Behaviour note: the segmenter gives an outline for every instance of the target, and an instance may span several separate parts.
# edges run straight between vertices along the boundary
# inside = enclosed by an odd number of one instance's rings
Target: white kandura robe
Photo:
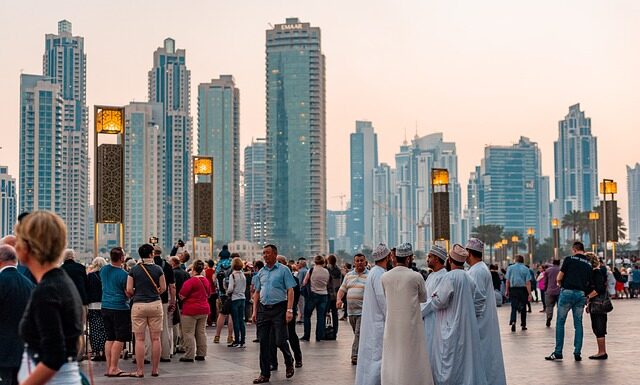
[[[447,273],[440,283],[422,311],[424,317],[429,316],[431,312],[436,312],[436,325],[433,331],[433,341],[434,351],[437,356],[431,361],[436,363],[432,368],[435,384],[440,385],[487,385],[486,376],[482,365],[477,364],[481,362],[480,345],[474,302],[475,283],[463,269],[456,269]]]
[[[437,312],[432,312],[424,318],[424,327],[428,353],[431,367],[435,365],[433,360],[437,359],[437,352],[434,351],[433,344],[433,335],[436,322],[436,318],[439,313]],[[447,273],[447,269],[443,268],[438,271],[429,274],[425,283],[426,294],[428,300],[434,293],[436,288]],[[420,305],[423,310],[427,303],[426,302]]]
[[[355,385],[381,385],[381,368],[383,344],[383,337],[386,314],[386,302],[382,286],[381,279],[386,270],[381,267],[376,265],[369,271],[365,285],[361,318],[360,335],[358,353],[358,360],[356,374]]]
[[[488,384],[495,385],[506,385],[506,381],[501,342],[498,315],[491,274],[485,263],[479,262],[472,266],[467,272],[476,285],[476,292],[485,298],[485,304],[483,311],[477,319],[478,325],[481,349],[482,349],[481,355],[484,363],[484,368]]]
[[[381,369],[382,385],[432,385],[433,381],[426,344],[423,321],[421,313],[420,303],[426,301],[426,292],[423,278],[419,273],[415,272],[404,266],[398,266],[383,275],[382,283],[387,303],[387,308]]]

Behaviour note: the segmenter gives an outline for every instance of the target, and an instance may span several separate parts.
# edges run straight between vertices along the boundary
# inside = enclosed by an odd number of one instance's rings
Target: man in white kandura
[[[482,348],[482,357],[484,364],[484,368],[488,384],[495,385],[506,385],[506,381],[501,342],[498,317],[495,297],[491,274],[483,259],[484,243],[476,238],[472,238],[467,241],[466,249],[469,254],[467,262],[471,267],[468,271],[469,276],[471,277],[476,285],[476,293],[485,298],[485,305],[481,314],[477,318],[480,341]]]
[[[428,267],[433,270],[428,276],[425,285],[428,300],[434,293],[436,288],[447,273],[447,269],[445,267],[445,262],[447,258],[447,253],[445,248],[434,244],[430,250],[427,257],[427,261]],[[432,367],[435,365],[434,360],[438,360],[437,351],[433,344],[433,333],[435,326],[438,312],[433,312],[424,318],[424,325],[425,335],[427,342],[427,348],[431,365]],[[426,303],[421,304],[421,308],[425,307]]]
[[[410,269],[413,259],[413,253],[411,244],[405,243],[396,248],[396,258],[397,266],[382,276],[382,284],[385,294],[387,307],[381,370],[382,385],[433,385],[433,378],[430,367],[420,303],[426,301],[426,291],[423,278],[420,274]]]
[[[424,317],[428,316],[433,312],[437,312],[435,328],[433,330],[433,345],[436,356],[432,367],[435,384],[440,385],[487,385],[486,376],[483,368],[474,302],[475,285],[473,281],[464,270],[464,263],[469,254],[460,244],[455,244],[452,248],[446,264],[451,266],[451,271],[446,274],[427,303],[422,312]]]
[[[377,246],[372,255],[375,265],[369,272],[364,291],[360,330],[360,335],[355,385],[381,385],[381,368],[383,344],[383,337],[386,315],[386,302],[381,281],[382,276],[386,271],[391,252],[386,245],[381,243]]]

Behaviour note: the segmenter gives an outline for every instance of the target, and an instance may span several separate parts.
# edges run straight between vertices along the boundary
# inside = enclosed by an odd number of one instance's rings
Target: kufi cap
[[[390,250],[384,243],[380,243],[380,244],[376,246],[375,250],[373,250],[372,255],[372,257],[376,262],[383,259],[389,255],[391,251]]]
[[[469,255],[465,248],[463,247],[459,244],[454,244],[452,248],[450,253],[450,257],[454,260],[458,262],[465,262],[467,258]]]
[[[405,258],[413,255],[412,245],[409,243],[404,243],[397,246],[396,251],[396,257]]]
[[[470,238],[467,243],[465,247],[466,249],[473,250],[480,253],[484,253],[484,242],[483,242],[477,238]]]
[[[433,255],[444,261],[446,260],[447,256],[446,250],[442,247],[438,245],[433,245],[429,251],[428,255]]]

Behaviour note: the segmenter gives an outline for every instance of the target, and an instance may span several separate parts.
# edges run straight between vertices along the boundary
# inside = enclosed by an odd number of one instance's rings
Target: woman
[[[145,332],[148,328],[151,341],[152,369],[151,375],[157,378],[161,349],[160,338],[163,326],[163,309],[160,295],[166,290],[166,281],[161,267],[155,264],[153,256],[154,247],[148,244],[143,244],[138,251],[142,262],[132,267],[128,274],[126,290],[127,295],[132,298],[133,305],[131,310],[132,330],[135,335],[135,352],[137,371],[130,376],[140,378],[144,377]]]
[[[589,359],[596,360],[606,360],[608,357],[605,340],[607,321],[607,313],[595,313],[590,310],[590,303],[594,298],[603,299],[608,298],[607,287],[607,269],[601,266],[598,257],[591,253],[587,253],[593,268],[592,277],[592,292],[587,295],[589,303],[587,304],[586,311],[590,314],[592,326],[592,328],[597,340],[598,350],[597,354],[588,357]]]
[[[216,321],[216,333],[214,339],[214,343],[220,343],[220,336],[226,320],[227,323],[227,343],[229,344],[233,343],[233,326],[231,314],[230,300],[226,293],[226,290],[228,286],[228,277],[232,274],[231,263],[232,258],[240,256],[237,253],[231,254],[228,249],[228,245],[224,245],[219,255],[220,260],[218,262],[216,266],[215,273],[218,292],[218,298],[217,303],[218,317]]]
[[[26,345],[18,378],[21,385],[39,385],[46,384],[53,385],[82,384],[78,364],[76,360],[80,349],[79,342],[83,332],[82,317],[82,301],[74,284],[66,273],[59,268],[60,258],[65,247],[66,235],[66,228],[62,220],[56,214],[46,211],[36,211],[24,217],[16,228],[17,239],[16,250],[20,263],[27,267],[37,281],[37,285],[33,291],[20,324],[20,334]]]
[[[245,348],[245,341],[246,331],[244,319],[245,313],[245,303],[246,278],[243,272],[244,263],[238,256],[232,259],[231,265],[233,272],[229,278],[229,285],[227,290],[227,294],[232,302],[231,303],[231,316],[233,321],[233,325],[235,340],[227,347],[234,347]]]
[[[89,303],[87,318],[89,329],[89,338],[93,357],[92,361],[106,361],[104,353],[104,349],[106,341],[106,332],[101,312],[102,290],[102,283],[100,277],[100,271],[107,263],[105,259],[101,257],[95,257],[87,270],[88,272],[87,294]]]
[[[615,287],[616,281],[614,276],[611,270],[610,266],[606,266],[607,272],[607,287],[610,298],[615,298],[616,290],[615,292]]]
[[[311,317],[313,310],[317,308],[316,338],[316,342],[324,339],[325,335],[326,315],[326,311],[328,299],[328,292],[327,288],[330,276],[329,272],[325,267],[325,258],[319,255],[314,258],[314,267],[305,275],[303,287],[309,283],[309,293],[305,302],[304,313],[304,334],[301,340],[306,341],[310,341],[311,321]]]
[[[613,273],[615,280],[615,286],[616,298],[621,299],[623,298],[624,288],[624,282],[623,277],[620,271],[617,267],[614,267],[614,271]]]
[[[538,270],[539,272],[537,278],[537,286],[540,291],[540,297],[543,305],[543,309],[539,311],[541,312],[539,313],[545,313],[546,311],[545,294],[546,286],[544,277],[545,275],[546,265],[543,264],[538,266]]]
[[[182,362],[204,361],[207,350],[205,333],[207,318],[210,312],[210,308],[208,299],[211,294],[211,287],[207,279],[203,274],[205,267],[204,261],[197,260],[192,264],[191,274],[191,278],[184,282],[180,291],[179,296],[182,302],[182,309],[181,320],[185,351],[185,355],[179,359]]]

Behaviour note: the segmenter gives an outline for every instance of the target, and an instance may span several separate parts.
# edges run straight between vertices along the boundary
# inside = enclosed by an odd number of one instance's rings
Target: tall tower
[[[627,180],[628,196],[629,218],[629,233],[628,240],[634,245],[640,244],[640,163],[636,163],[634,167],[627,166]]]
[[[245,148],[244,153],[244,192],[245,214],[245,240],[262,245],[266,244],[267,240],[266,223],[266,139],[262,138],[258,138]]]
[[[163,188],[163,208],[164,232],[165,238],[159,240],[165,249],[169,248],[179,239],[187,240],[191,238],[192,228],[191,224],[192,210],[191,205],[192,185],[191,181],[192,169],[191,155],[192,151],[192,119],[190,113],[190,72],[186,66],[186,53],[184,49],[176,49],[174,39],[168,38],[164,40],[164,45],[155,50],[153,68],[148,72],[149,88],[149,101],[163,104],[164,138],[163,150],[165,155],[164,163]]]
[[[239,112],[239,91],[235,84],[234,78],[230,75],[222,75],[218,79],[214,79],[209,83],[203,83],[198,86],[198,154],[212,156],[214,164],[214,200],[214,239],[222,241],[226,243],[242,239],[241,231],[240,204],[240,147]]]
[[[15,223],[17,216],[17,209],[15,180],[8,172],[8,167],[4,166],[0,166],[0,238],[13,233]]]
[[[559,121],[558,127],[559,137],[554,143],[555,179],[555,199],[553,207],[553,217],[560,218],[573,210],[582,211],[591,211],[598,203],[597,141],[596,137],[592,136],[591,127],[591,121],[580,108],[579,103],[569,107],[569,111],[564,120]]]
[[[288,18],[284,24],[278,24],[272,29],[266,31],[266,104],[267,148],[267,198],[268,236],[288,257],[307,256],[323,253],[326,248],[326,200],[325,59],[322,53],[320,28],[301,22],[296,18]]]
[[[62,168],[59,201],[59,208],[56,212],[62,217],[67,227],[67,242],[69,247],[81,252],[87,251],[88,228],[89,184],[88,129],[88,108],[86,102],[86,56],[84,52],[84,37],[72,36],[72,25],[68,20],[63,20],[58,23],[58,34],[47,34],[45,40],[45,52],[43,56],[43,75],[53,83],[59,85],[60,93],[64,102],[61,116],[62,122],[61,162],[58,166]]]
[[[348,234],[351,239],[351,244],[357,248],[364,246],[374,247],[373,240],[373,171],[378,166],[377,137],[371,122],[367,121],[356,121],[356,131],[350,135],[350,143],[351,199],[351,212],[348,225]]]

